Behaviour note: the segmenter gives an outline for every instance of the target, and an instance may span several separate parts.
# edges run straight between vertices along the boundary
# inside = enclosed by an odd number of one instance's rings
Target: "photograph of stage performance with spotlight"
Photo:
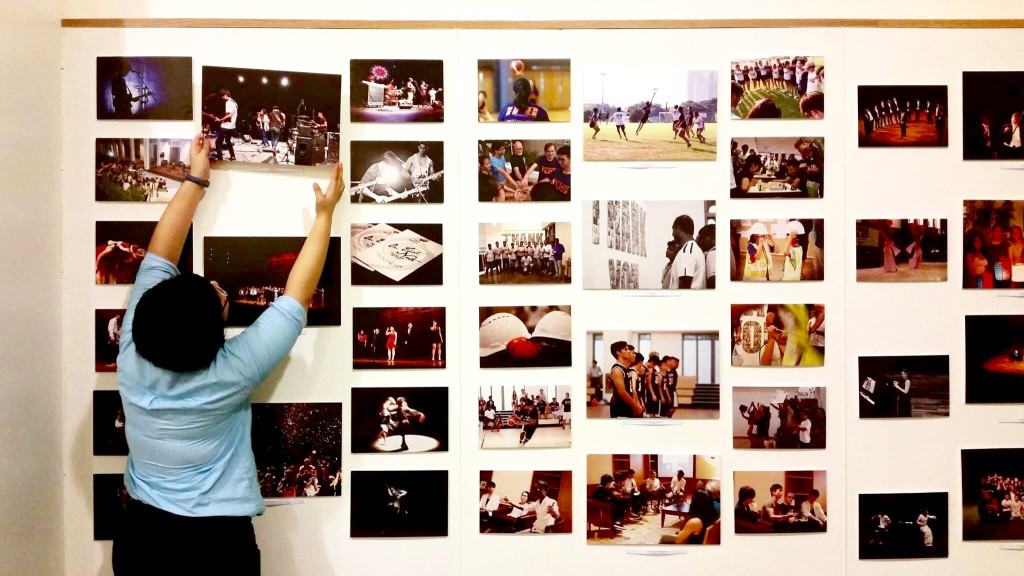
[[[351,511],[350,522],[352,538],[383,538],[444,537],[448,535],[448,503],[449,491],[447,470],[353,471],[351,475]]]
[[[252,403],[252,446],[261,495],[265,498],[284,498],[330,496],[340,496],[342,491],[342,403]]]
[[[1024,403],[1024,339],[1024,315],[969,315],[965,317],[966,363],[966,403],[971,404],[1015,404]]]
[[[730,198],[752,198],[765,199],[778,198],[823,198],[823,189],[825,156],[824,151],[824,137],[742,137],[731,139],[731,167]]]
[[[586,357],[586,376],[587,392],[586,415],[588,419],[629,418],[647,418],[672,420],[715,419],[719,418],[720,396],[719,335],[717,331],[676,331],[604,330],[587,332]]]
[[[888,559],[948,558],[949,517],[947,492],[859,494],[859,558],[863,560]]]
[[[480,449],[541,448],[567,448],[571,446],[572,401],[571,386],[567,385],[533,383],[528,386],[480,385],[478,399],[478,439]]]
[[[95,201],[124,202],[169,202],[188,174],[190,167],[189,149],[192,141],[183,139],[118,138],[96,138],[96,170]]]
[[[591,224],[590,234],[583,234],[583,289],[647,290],[714,289],[716,284],[716,204],[714,200],[656,201],[626,200],[595,200],[584,203],[584,221]]]
[[[1020,129],[1023,111],[1022,100],[1024,93],[1024,72],[1018,71],[988,72],[965,72],[963,78],[963,160],[1019,160],[1024,158],[1024,135]]]
[[[355,307],[353,311],[353,369],[445,368],[447,342],[445,334],[445,307],[405,307],[363,308]]]
[[[411,387],[352,388],[352,453],[444,452],[448,451],[448,433],[449,423],[448,388],[442,387]]]
[[[115,390],[93,390],[93,456],[126,456],[128,452],[128,447],[125,435],[125,416],[119,392]]]
[[[925,418],[948,417],[950,408],[950,368],[948,355],[909,355],[905,356],[862,356],[858,358],[859,403],[859,418]]]
[[[95,285],[133,284],[142,261],[145,257],[150,240],[156,227],[157,221],[97,221],[95,225],[96,235],[95,262]],[[191,273],[193,268],[192,247],[192,229],[190,226],[177,267],[182,274]]]
[[[571,152],[569,140],[482,140],[478,142],[478,193],[480,202],[568,202],[571,198]]]
[[[963,523],[963,541],[987,541],[1024,540],[1024,469],[1024,448],[999,448],[995,449],[966,449],[961,451]]]
[[[480,534],[570,534],[572,530],[572,471],[494,470],[480,470],[479,496]]]
[[[747,219],[730,221],[731,281],[756,282],[779,281],[791,282],[804,281],[820,281],[824,279],[824,232],[822,219]]]
[[[735,534],[785,534],[827,531],[827,503],[826,472],[819,470],[809,471],[734,471],[733,483],[735,498]]]
[[[731,324],[733,341],[732,366],[823,366],[825,359],[825,308],[823,304],[732,304],[731,309]]]
[[[124,473],[115,474],[93,474],[93,506],[94,528],[94,541],[113,540],[120,529],[123,520],[123,516],[130,497],[124,485]]]
[[[204,277],[217,282],[228,295],[228,314],[225,325],[231,327],[249,326],[276,300],[284,294],[287,278],[306,238],[301,237],[223,237],[207,236],[204,240]],[[328,246],[325,268],[319,279],[307,312],[307,326],[341,326],[341,238],[331,236]]]
[[[571,97],[570,59],[496,59],[478,61],[477,77],[478,89],[478,122],[569,122]]]
[[[1024,202],[1007,200],[965,200],[963,204],[964,245],[963,287],[967,289],[1003,289],[1024,287],[1024,213]]]
[[[733,388],[733,447],[738,449],[826,449],[826,391],[824,387],[765,387],[743,386]]]
[[[778,56],[758,59],[733,60],[730,67],[731,85],[731,113],[733,119],[823,119],[825,110],[825,77],[824,58],[819,56]]]
[[[480,331],[480,368],[511,368],[566,367],[571,366],[572,359],[571,348],[571,305],[559,306],[479,307]]]
[[[350,101],[351,123],[430,122],[444,122],[444,98],[443,91],[444,77],[442,60],[364,60],[352,59],[350,69]]]
[[[503,285],[526,284],[567,284],[571,282],[572,248],[571,224],[567,222],[517,222],[513,223],[480,223],[478,243],[478,272],[480,284]]]
[[[351,146],[351,173],[352,179],[349,189],[352,203],[444,203],[444,143],[440,141],[352,141]]]
[[[860,147],[948,147],[948,120],[947,85],[893,85],[889,86],[858,86],[858,141]]]
[[[386,285],[439,285],[443,284],[442,224],[423,224],[352,223],[350,230],[351,254],[351,277],[353,286]]]
[[[619,68],[592,68],[584,73],[583,158],[588,161],[666,161],[715,160],[717,144],[718,75],[715,70],[690,70],[674,67],[631,66]]]
[[[96,309],[95,314],[95,330],[94,334],[95,350],[95,372],[117,372],[117,357],[119,353],[120,336],[125,309]]]
[[[211,159],[214,163],[222,161],[307,166],[328,166],[339,162],[341,87],[341,75],[302,72],[202,66],[202,121],[204,134],[212,138]]]
[[[856,261],[858,282],[945,282],[947,278],[947,261],[948,231],[946,219],[857,219],[856,224]]]
[[[719,545],[721,541],[721,464],[718,456],[683,454],[587,454],[586,486],[587,521],[586,532],[587,544],[603,545],[652,546],[663,544]]]
[[[97,120],[193,120],[192,83],[192,57],[97,57]]]

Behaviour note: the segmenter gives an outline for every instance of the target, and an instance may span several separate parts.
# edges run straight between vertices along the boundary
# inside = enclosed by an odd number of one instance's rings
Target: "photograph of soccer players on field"
[[[772,219],[730,220],[731,277],[733,281],[755,282],[776,281],[794,282],[799,281],[818,281],[824,279],[824,240],[822,219]]]
[[[739,137],[731,140],[731,167],[730,198],[823,198],[823,191],[825,157],[824,150],[824,139],[819,137]]]
[[[569,201],[571,197],[571,153],[569,140],[517,140],[490,140],[478,142],[478,193],[480,202],[518,202],[525,201],[546,202]]]
[[[859,114],[858,139],[859,147],[944,147],[948,145],[948,120],[947,85],[900,85],[896,86],[858,86],[858,110]]]
[[[823,57],[795,56],[780,56],[757,59],[734,60],[731,65],[731,108],[733,119],[824,119],[825,74]]]
[[[876,220],[858,219],[856,223],[856,261],[858,282],[945,282],[947,278],[947,254],[948,232],[946,219],[880,219]]]
[[[568,448],[571,444],[571,427],[572,405],[571,386],[537,382],[528,386],[480,385],[478,400],[478,430],[479,448],[484,449],[523,448]]]
[[[733,341],[732,366],[823,366],[825,357],[825,308],[823,304],[732,304],[731,309],[731,321]]]
[[[570,61],[566,59],[497,59],[478,61],[478,122],[568,122],[570,118]]]

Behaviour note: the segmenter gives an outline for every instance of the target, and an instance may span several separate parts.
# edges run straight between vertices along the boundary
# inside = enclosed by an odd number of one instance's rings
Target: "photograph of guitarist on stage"
[[[351,201],[362,203],[444,203],[444,143],[440,141],[353,141],[351,145],[351,172],[354,177],[361,176],[358,180],[353,180],[350,186]]]
[[[191,57],[97,57],[97,120],[119,119],[128,120],[142,119],[159,120],[192,120],[193,112],[191,93],[191,81],[192,61]]]

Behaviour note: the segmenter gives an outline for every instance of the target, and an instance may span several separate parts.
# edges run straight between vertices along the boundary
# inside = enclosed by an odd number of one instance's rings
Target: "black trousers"
[[[118,576],[153,575],[260,575],[260,552],[256,543],[251,518],[246,516],[190,517],[179,516],[131,499],[126,507],[122,522],[114,541],[112,562],[114,574]]]

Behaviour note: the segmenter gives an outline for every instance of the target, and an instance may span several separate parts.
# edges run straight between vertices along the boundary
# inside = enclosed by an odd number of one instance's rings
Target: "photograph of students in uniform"
[[[821,470],[807,471],[734,471],[735,534],[785,534],[815,532],[826,532],[828,523],[827,504],[826,472]]]
[[[570,120],[571,89],[570,74],[570,61],[566,59],[482,59],[478,61],[477,72],[478,122],[566,122]]]
[[[917,418],[948,417],[950,406],[950,378],[949,355],[910,355],[906,356],[862,356],[858,358],[858,376],[860,403],[859,418]]]
[[[858,282],[945,282],[947,278],[947,257],[948,231],[946,219],[857,219],[856,224],[856,258]]]
[[[859,558],[863,560],[886,559],[948,558],[949,514],[949,494],[945,492],[908,492],[904,493],[883,493],[859,494],[858,503]]]
[[[733,388],[733,447],[737,449],[826,449],[826,389],[822,387],[764,387],[745,386]]]
[[[730,276],[733,281],[754,282],[779,281],[784,282],[819,281],[824,279],[824,225],[822,219],[766,219],[730,220]]]
[[[823,366],[825,358],[825,308],[823,304],[766,304],[756,305],[732,304],[731,309],[731,321],[733,342],[732,366]]]
[[[946,147],[948,143],[948,118],[947,85],[890,85],[886,86],[858,86],[858,142],[860,147]]]
[[[825,58],[818,56],[776,56],[757,59],[733,60],[729,70],[734,84],[740,88],[739,98],[732,103],[732,118],[737,119],[823,119],[825,111]]]
[[[570,222],[502,222],[502,223],[479,223],[478,256],[479,284],[566,284],[571,282],[572,248],[572,233]]]
[[[481,470],[478,502],[480,521],[479,528],[480,534],[556,534],[572,532],[572,471],[490,470]]]
[[[566,367],[571,365],[572,332],[571,327],[571,306],[523,306],[479,307],[480,331],[480,368],[492,368]]]
[[[480,385],[478,399],[478,440],[480,449],[537,448],[567,448],[571,446],[572,401],[571,386],[554,384],[537,381],[527,385],[517,386],[493,385]]]

